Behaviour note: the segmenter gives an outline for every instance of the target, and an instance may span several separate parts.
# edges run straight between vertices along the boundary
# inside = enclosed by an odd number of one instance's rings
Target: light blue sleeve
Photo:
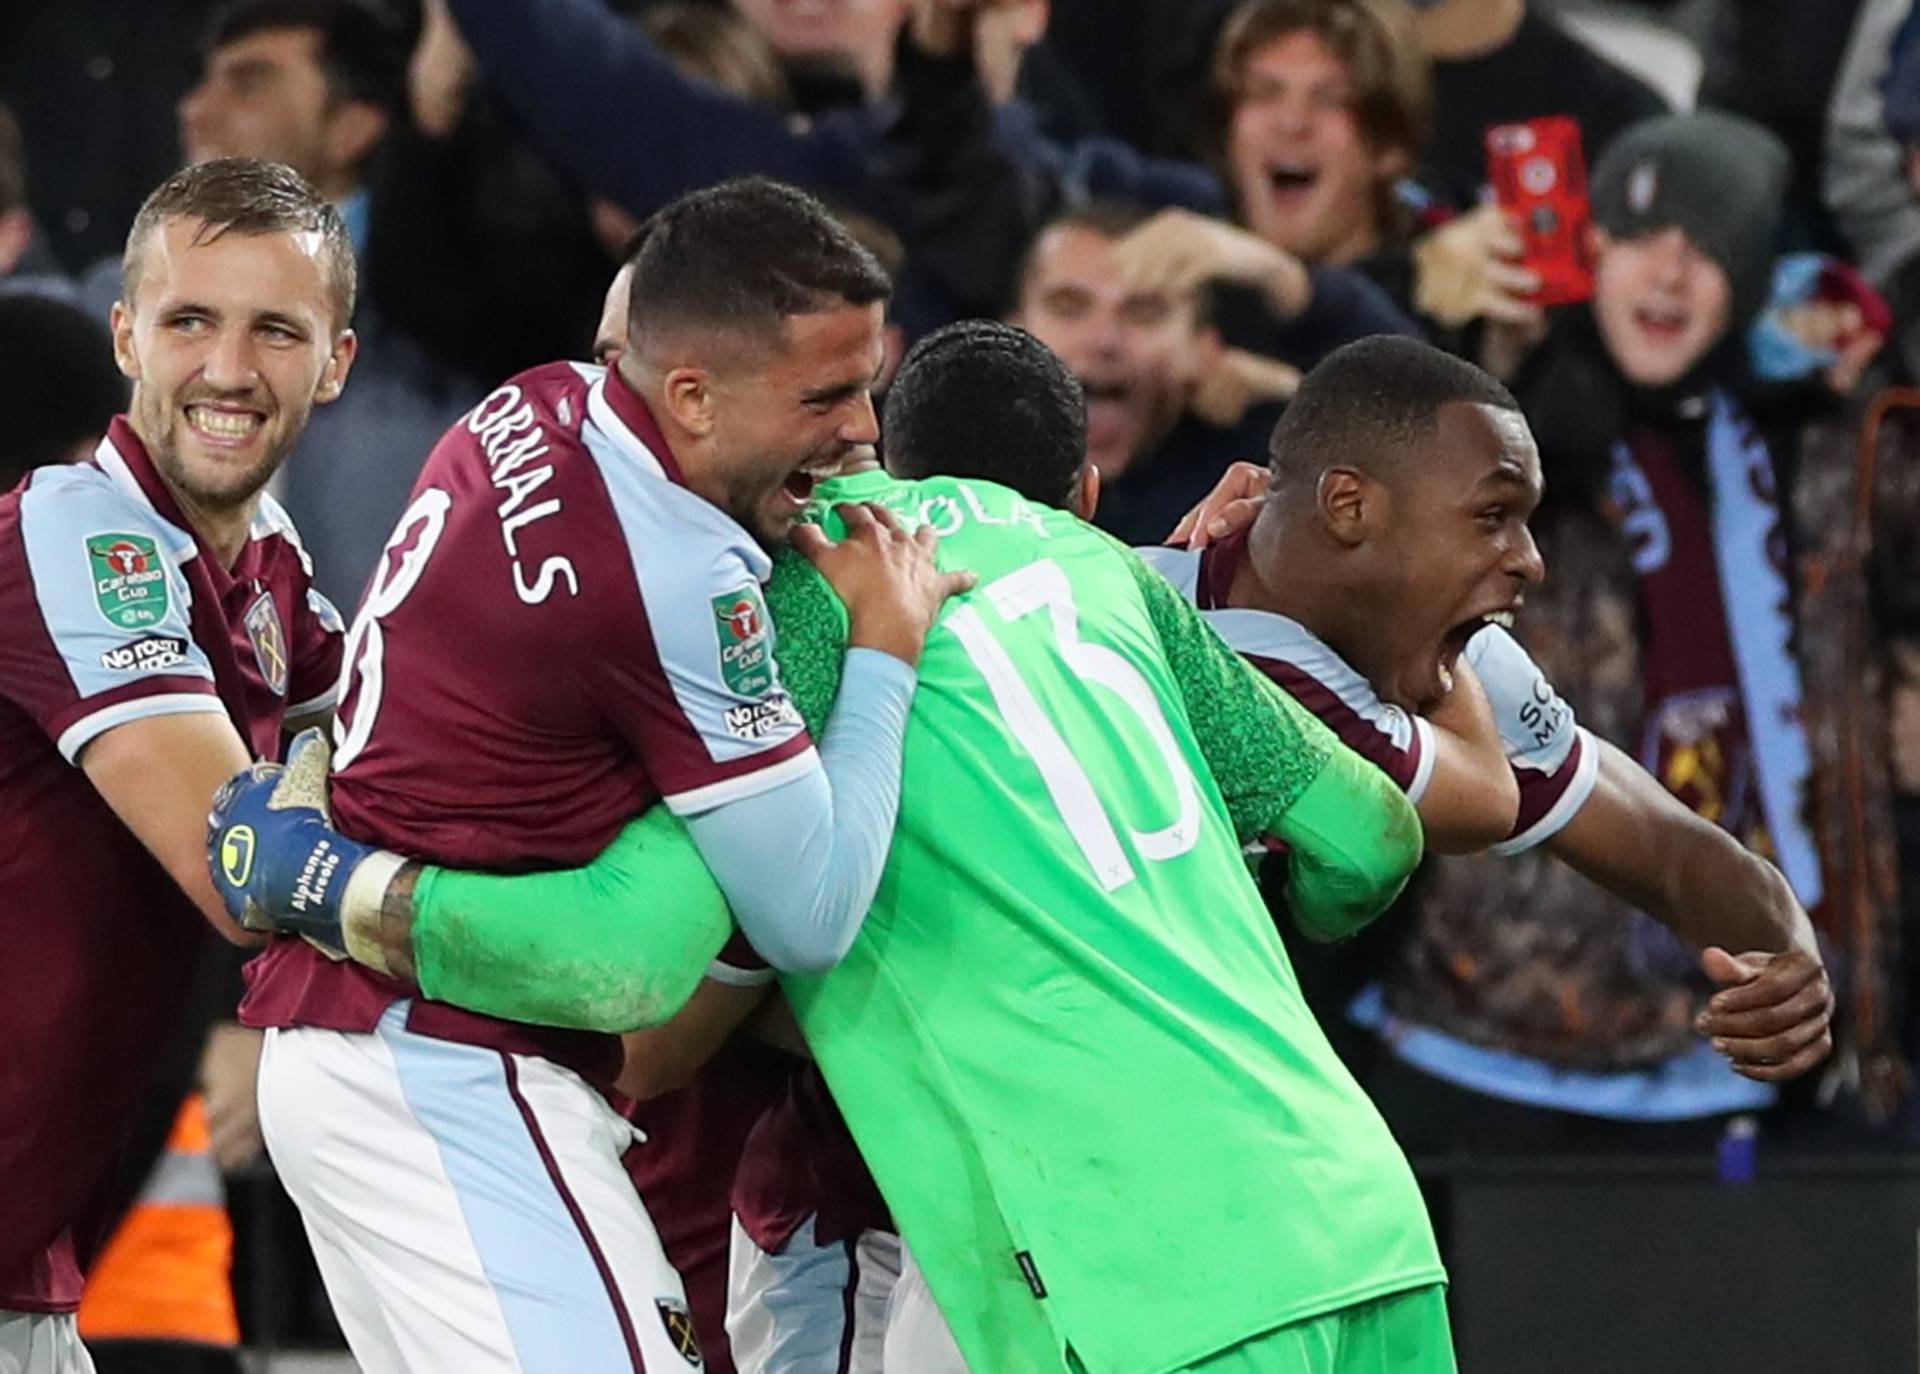
[[[742,932],[765,959],[782,973],[818,974],[832,968],[851,946],[877,890],[889,849],[899,804],[903,739],[916,681],[915,670],[900,660],[877,650],[857,648],[848,651],[840,692],[819,747],[822,767],[755,795],[726,802],[687,820],[691,836],[730,904]]]
[[[56,747],[70,763],[93,738],[118,725],[151,715],[225,710],[215,691],[213,669],[191,633],[192,595],[179,561],[192,555],[193,540],[120,492],[96,469],[77,466],[40,473],[20,498],[19,529],[37,617],[57,657],[70,693],[41,723],[55,725]]]

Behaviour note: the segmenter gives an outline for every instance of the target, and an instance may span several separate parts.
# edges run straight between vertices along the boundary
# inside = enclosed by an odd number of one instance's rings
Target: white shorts
[[[439,1374],[607,1374],[702,1367],[680,1279],[670,1265],[621,1159],[635,1135],[629,1123],[577,1075],[546,1060],[420,1036],[405,1029],[406,1003],[390,1008],[372,1035],[302,1028],[269,1031],[260,1066],[259,1101],[262,1132],[282,1182],[298,1206],[338,1319],[364,1374],[414,1370]]]
[[[822,1246],[815,1242],[815,1218],[809,1217],[778,1255],[762,1251],[735,1219],[733,1224],[726,1323],[738,1374],[968,1374],[964,1361],[911,1253],[894,1233],[867,1229],[854,1241]]]
[[[883,1368],[894,1374],[968,1374],[968,1367],[909,1247],[901,1243],[901,1271],[889,1307],[883,1354]]]
[[[78,1335],[75,1315],[71,1313],[37,1313],[0,1310],[0,1374],[93,1374],[94,1366]]]
[[[735,1218],[732,1227],[726,1325],[738,1374],[880,1374],[889,1303],[899,1274],[899,1239],[889,1232],[867,1230],[855,1240],[819,1245],[815,1240],[816,1218],[810,1216],[778,1254],[763,1252]]]

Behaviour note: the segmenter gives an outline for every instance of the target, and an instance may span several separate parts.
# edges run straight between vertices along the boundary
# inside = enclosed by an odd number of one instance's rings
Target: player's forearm
[[[205,818],[209,802],[226,778],[249,762],[245,746],[224,711],[210,710],[138,718],[105,731],[85,745],[76,761],[107,804],[224,937],[235,944],[254,945],[260,941],[228,918],[207,868]]]
[[[783,973],[816,974],[832,968],[853,943],[880,881],[898,811],[904,734],[915,685],[914,670],[890,654],[856,648],[848,653],[840,692],[820,745],[822,769],[755,796],[728,803],[689,820],[690,831],[732,908],[740,928],[763,958]]]
[[[1695,948],[1717,945],[1729,950],[1778,952],[1798,948],[1813,953],[1817,948],[1810,921],[1779,870],[1738,843],[1733,837],[1688,809],[1614,746],[1594,741],[1602,753],[1594,793],[1571,822],[1547,843],[1552,853],[1606,889],[1655,917]]]
[[[678,1011],[700,982],[731,928],[725,904],[679,819],[657,807],[626,827],[594,862],[578,869],[508,876],[473,873],[408,863],[390,876],[375,899],[350,900],[343,911],[344,944],[357,961],[416,983],[427,997],[504,1019],[581,1030],[623,1032],[661,1024]]]
[[[1423,854],[1422,830],[1417,814],[1398,787],[1382,771],[1350,751],[1344,750],[1330,755],[1322,771],[1288,809],[1273,832],[1289,846],[1288,902],[1299,928],[1312,939],[1329,940],[1349,937],[1384,911],[1399,893]]]

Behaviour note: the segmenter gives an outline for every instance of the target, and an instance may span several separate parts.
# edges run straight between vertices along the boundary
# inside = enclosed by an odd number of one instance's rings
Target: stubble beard
[[[207,482],[197,475],[185,449],[195,441],[182,403],[170,401],[151,406],[144,401],[135,408],[147,433],[143,434],[153,465],[185,507],[217,518],[251,513],[259,495],[280,467],[304,428],[304,415],[250,467],[243,472],[222,466],[220,482]]]

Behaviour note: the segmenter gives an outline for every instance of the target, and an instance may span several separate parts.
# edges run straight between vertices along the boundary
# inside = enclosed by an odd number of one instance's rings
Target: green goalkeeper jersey
[[[1399,789],[1225,647],[1187,603],[1129,552],[1081,522],[982,481],[937,479],[906,484],[876,472],[829,483],[821,501],[874,500],[942,532],[941,563],[976,570],[981,587],[949,604],[926,647],[907,734],[900,820],[877,901],[847,959],[828,975],[784,984],[834,1093],[973,1369],[988,1374],[1064,1369],[1068,1347],[1092,1374],[1146,1374],[1181,1367],[1263,1331],[1442,1277],[1425,1210],[1402,1155],[1308,1013],[1270,919],[1240,859],[1241,843],[1268,832],[1290,844],[1288,904],[1310,931],[1343,934],[1384,907],[1419,856],[1418,821]],[[501,1016],[618,1028],[671,1010],[718,939],[724,908],[677,821],[656,807],[586,869],[501,878],[426,869],[413,934],[424,991]],[[783,554],[768,592],[783,682],[817,731],[836,693],[847,628],[842,605],[803,558]]]
[[[905,484],[877,472],[830,483],[822,501],[871,500],[939,530],[941,565],[974,569],[981,587],[947,612],[926,645],[907,735],[900,819],[878,898],[847,959],[827,976],[783,980],[808,1042],[973,1369],[991,1372],[1062,1368],[1067,1347],[1095,1374],[1150,1374],[1184,1365],[1265,1330],[1443,1277],[1421,1196],[1398,1146],[1315,1025],[1241,855],[1241,838],[1209,770],[1132,556],[1083,523],[984,482],[938,479]],[[774,578],[783,656],[839,659],[844,613],[811,567],[786,561]],[[1343,749],[1297,707],[1295,740],[1247,739],[1288,804],[1303,804]],[[1362,785],[1353,790],[1352,847],[1412,820]]]

